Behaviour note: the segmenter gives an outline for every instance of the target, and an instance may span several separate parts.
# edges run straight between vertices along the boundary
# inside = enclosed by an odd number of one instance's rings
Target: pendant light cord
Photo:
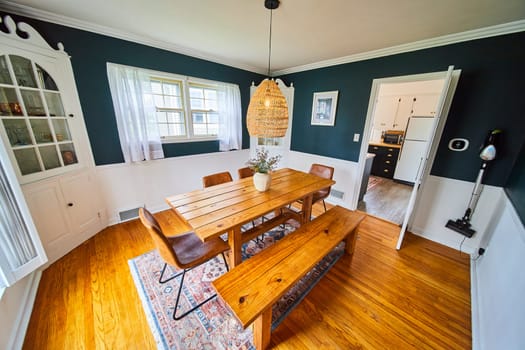
[[[270,20],[269,39],[269,48],[268,67],[268,72],[267,74],[270,79],[271,55],[271,51],[272,45],[271,47],[272,37],[272,21],[273,9],[271,9],[270,12]]]

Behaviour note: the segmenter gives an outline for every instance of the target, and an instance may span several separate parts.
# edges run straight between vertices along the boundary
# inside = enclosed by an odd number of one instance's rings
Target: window
[[[194,78],[109,63],[107,63],[108,77],[122,150],[126,162],[131,162],[162,158],[164,155],[161,143],[213,140],[218,140],[220,152],[242,148],[242,124],[240,91],[237,85]]]
[[[179,80],[167,77],[151,76],[151,84],[154,103],[156,110],[157,121],[159,129],[159,133],[163,142],[172,142],[194,140],[212,140],[217,139],[219,132],[219,94],[220,88],[217,84],[196,82],[192,82],[190,77],[189,79],[181,78]]]
[[[218,93],[216,88],[208,86],[202,85],[189,84],[190,100],[190,107],[192,119],[193,133],[194,136],[217,136],[218,134],[219,123],[218,108]]]
[[[172,137],[186,137],[186,122],[182,91],[182,82],[176,81],[165,80],[158,78],[151,78],[151,84],[154,103],[156,110],[157,121],[161,138]]]

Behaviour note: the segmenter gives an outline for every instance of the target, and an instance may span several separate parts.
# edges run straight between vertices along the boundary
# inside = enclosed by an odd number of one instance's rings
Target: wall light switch
[[[360,134],[356,133],[355,132],[353,139],[354,142],[359,142],[360,136]]]

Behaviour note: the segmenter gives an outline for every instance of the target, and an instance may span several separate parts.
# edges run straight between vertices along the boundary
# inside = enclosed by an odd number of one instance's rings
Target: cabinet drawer
[[[380,171],[381,176],[387,178],[393,178],[394,173],[395,169],[395,166],[383,166]]]

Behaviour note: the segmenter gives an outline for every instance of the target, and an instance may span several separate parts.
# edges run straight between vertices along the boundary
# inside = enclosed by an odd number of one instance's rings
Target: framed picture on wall
[[[311,125],[333,126],[335,122],[336,109],[337,105],[338,91],[330,91],[326,92],[318,92],[314,93],[313,98],[312,114],[311,121]]]

